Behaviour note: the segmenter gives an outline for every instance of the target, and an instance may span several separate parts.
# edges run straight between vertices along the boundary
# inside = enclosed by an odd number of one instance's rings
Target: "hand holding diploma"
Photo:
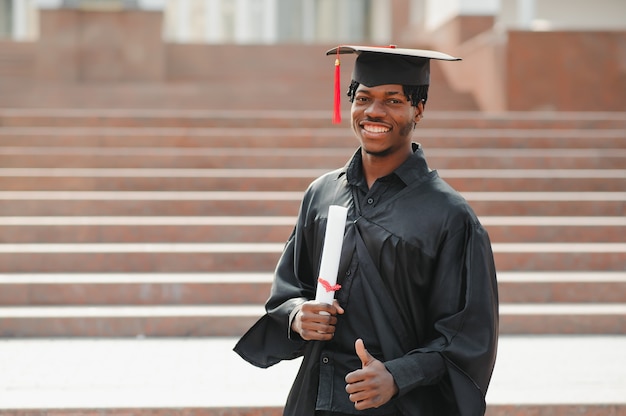
[[[326,341],[333,338],[337,321],[336,315],[345,313],[343,309],[335,300],[333,305],[329,305],[325,303],[312,300],[306,302],[301,305],[292,322],[291,326],[292,330],[296,332],[305,340],[313,340]]]
[[[347,208],[334,205],[330,205],[328,213],[325,236],[321,259],[320,268],[315,301],[309,301],[301,304],[291,324],[291,329],[299,334],[304,340],[329,340],[333,337],[337,320],[336,315],[345,313],[343,309],[334,299],[335,291],[339,290],[341,286],[337,284],[337,277],[347,214]]]
[[[361,339],[357,339],[355,343],[355,350],[362,363],[362,368],[354,371],[346,375],[345,379],[346,383],[346,391],[349,395],[349,399],[354,403],[355,409],[360,410],[379,407],[386,403],[390,400],[398,393],[398,389],[392,376],[382,362],[370,355]]]

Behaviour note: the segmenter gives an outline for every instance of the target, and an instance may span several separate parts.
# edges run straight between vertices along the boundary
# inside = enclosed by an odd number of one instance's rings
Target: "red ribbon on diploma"
[[[332,285],[327,281],[324,279],[320,277],[321,278],[318,278],[319,283],[325,288],[326,292],[337,291],[341,289],[341,285],[338,284]]]

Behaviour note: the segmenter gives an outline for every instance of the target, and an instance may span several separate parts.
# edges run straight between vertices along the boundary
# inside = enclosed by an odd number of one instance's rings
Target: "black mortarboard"
[[[393,45],[386,47],[378,47],[347,45],[341,45],[326,52],[326,55],[354,53],[358,55],[353,70],[352,79],[366,86],[371,87],[387,84],[395,84],[416,86],[430,84],[430,59],[453,61],[461,59],[437,51],[414,49],[398,48]],[[335,78],[335,113],[334,122],[340,122],[340,117],[338,113],[339,79],[339,61],[337,56]]]

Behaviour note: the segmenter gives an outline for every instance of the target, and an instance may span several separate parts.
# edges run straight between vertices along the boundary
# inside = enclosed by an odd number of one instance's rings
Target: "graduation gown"
[[[421,149],[417,148],[416,155],[422,161],[418,178],[402,190],[363,215],[355,204],[352,187],[346,181],[346,167],[320,177],[311,184],[304,196],[296,225],[279,260],[265,314],[239,341],[233,350],[254,366],[265,368],[284,360],[304,357],[283,411],[286,416],[314,416],[321,358],[325,342],[304,341],[290,331],[290,314],[297,305],[314,298],[329,205],[348,206],[348,216],[339,272],[338,282],[346,284],[346,273],[352,279],[360,279],[364,299],[353,307],[367,307],[374,318],[370,326],[381,347],[382,360],[399,383],[400,394],[392,400],[404,416],[443,415],[481,415],[485,413],[485,396],[495,362],[498,331],[498,300],[495,267],[488,235],[465,200],[433,171],[427,168]],[[446,375],[430,381],[420,363],[427,354],[440,354],[445,364]]]

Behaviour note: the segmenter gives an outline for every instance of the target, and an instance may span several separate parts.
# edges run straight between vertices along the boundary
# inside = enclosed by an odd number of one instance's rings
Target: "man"
[[[304,357],[285,407],[284,416],[377,415],[381,416],[474,415],[485,414],[485,396],[495,361],[498,331],[498,300],[494,260],[488,235],[465,200],[427,166],[421,146],[412,142],[413,131],[423,116],[429,81],[430,59],[457,59],[434,51],[355,46],[341,46],[326,54],[357,53],[349,95],[351,102],[351,127],[361,146],[346,166],[316,179],[305,192],[296,225],[277,266],[265,314],[240,340],[234,350],[255,366],[268,367],[282,360]],[[337,283],[341,285],[333,305],[314,301],[328,209],[331,204],[349,208]]]

